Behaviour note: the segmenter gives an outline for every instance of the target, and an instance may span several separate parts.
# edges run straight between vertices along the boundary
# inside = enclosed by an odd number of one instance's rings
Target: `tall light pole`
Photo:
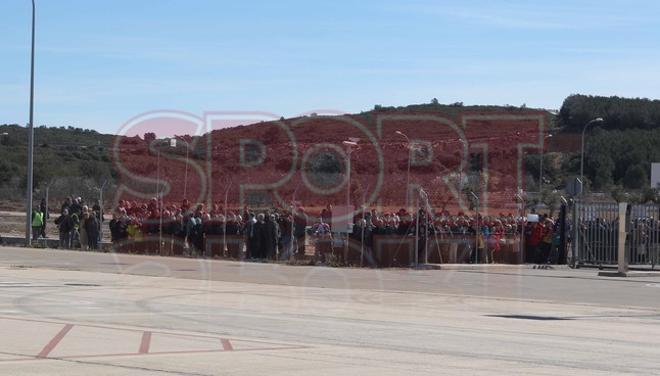
[[[365,215],[367,200],[366,198],[369,186],[367,186],[367,188],[363,190],[363,203],[362,205],[361,232],[360,263],[360,267],[363,267],[364,257],[364,248],[365,232],[365,228],[367,225],[366,218],[365,220]]]
[[[463,165],[462,160],[460,164],[459,162],[459,170],[460,168],[459,175],[459,190],[462,191],[463,189]],[[469,154],[469,146],[469,145],[467,141],[461,138],[457,138],[459,142],[464,145],[465,150],[467,150]]]
[[[416,202],[417,204],[415,208],[416,212],[416,218],[415,241],[415,245],[414,249],[415,253],[414,258],[414,263],[415,267],[419,267],[419,253],[420,231],[420,216],[421,206],[422,206],[420,201],[424,201],[425,205],[425,212],[428,206],[428,195],[423,188],[420,188],[417,193],[416,198]],[[429,228],[425,227],[425,236],[424,238],[426,243],[426,234]],[[427,262],[427,256],[425,256],[425,265]],[[425,215],[425,216],[428,221],[428,215]],[[425,224],[428,226],[428,223]]]
[[[524,264],[524,239],[525,239],[524,235],[525,229],[524,230],[525,216],[525,205],[524,190],[520,189],[518,194],[516,194],[516,198],[520,203],[520,213],[521,217],[519,222],[520,224],[520,228],[519,233],[520,231],[519,250],[519,260],[520,264]]]
[[[188,177],[188,173],[189,153],[189,146],[188,142],[185,142],[186,146],[186,163],[185,167],[184,184],[184,199],[187,199],[187,191]]]
[[[347,204],[347,208],[350,208],[350,219],[352,222],[353,214],[352,216],[353,211],[350,205],[351,180],[351,156],[354,149],[358,145],[356,141],[351,140],[349,141],[343,141],[343,144],[347,146]],[[349,245],[349,233],[347,228],[346,234],[345,251],[345,257],[349,256],[348,255]]]
[[[185,164],[184,183],[184,188],[183,199],[187,199],[187,193],[188,175],[189,153],[190,144],[186,141],[182,139],[176,138],[172,138],[170,139],[169,140],[169,146],[176,149],[177,145],[177,141],[183,142],[186,146],[186,160]]]
[[[292,195],[291,204],[291,212],[290,237],[290,246],[289,255],[288,255],[290,259],[294,256],[295,256],[297,249],[297,241],[295,245],[294,244],[294,233],[295,219],[296,219],[295,215],[296,211],[295,204],[295,196],[297,192],[297,186]]]
[[[190,146],[188,142],[182,139],[174,139],[174,147],[176,147],[176,140],[183,142],[186,146],[186,160],[184,178],[184,199],[187,199],[187,194],[188,174],[189,153],[189,150]]]
[[[159,236],[158,234],[159,242],[159,255],[162,255],[162,228],[163,230],[162,221],[162,204],[160,174],[160,147],[164,141],[159,139],[155,139],[148,144],[148,148],[152,153],[156,153],[157,159],[157,164],[156,175],[157,175],[155,191],[157,203],[157,208],[160,212],[159,217]]]
[[[104,205],[103,192],[105,188],[108,183],[108,180],[104,180],[100,187],[99,188],[99,205],[100,209],[99,218],[99,243],[101,243],[103,238],[103,231],[104,209]]]
[[[224,202],[223,210],[224,212],[223,233],[223,251],[222,249],[223,256],[225,251],[227,251],[227,247],[226,234],[228,217],[227,217],[228,195],[231,188],[232,182],[233,181],[230,181],[225,191]],[[241,256],[239,253],[239,260]],[[227,255],[230,255],[229,251]]]
[[[31,48],[31,64],[30,87],[29,121],[28,128],[28,155],[26,199],[26,245],[31,246],[31,233],[33,189],[33,164],[34,142],[33,118],[34,100],[34,71],[35,49],[35,29],[36,11],[35,0],[32,0],[32,25]]]
[[[591,125],[595,123],[601,123],[605,120],[602,118],[597,118],[588,122],[584,127],[582,132],[581,141],[581,152],[580,175],[580,179],[582,186],[580,191],[580,195],[582,195],[584,191],[584,159],[585,139],[585,135],[587,128]]]
[[[407,147],[409,154],[407,160],[407,169],[406,182],[405,193],[406,203],[408,203],[409,199],[409,185],[410,181],[411,159],[411,150],[410,140],[408,136],[402,132],[397,130],[395,133],[405,138],[406,139]],[[408,205],[408,209],[410,209],[410,205]]]
[[[162,194],[160,182],[160,149],[158,149],[157,158],[157,182],[158,180],[157,189],[157,202],[159,214],[159,256],[162,256],[162,250],[161,252],[162,244],[163,225],[162,199]]]
[[[475,208],[476,215],[475,216],[475,248],[474,252],[475,256],[475,264],[477,264],[479,255],[478,254],[478,241],[479,233],[481,230],[479,218],[479,203],[480,201],[478,196],[472,191],[470,191],[470,195],[472,196],[476,203]]]
[[[351,179],[351,157],[352,153],[354,150],[358,145],[357,141],[349,140],[351,141],[343,141],[343,144],[347,146],[347,156],[348,154],[347,162],[347,206],[350,206],[350,201]]]
[[[544,156],[545,140],[554,136],[550,134],[544,137],[543,140],[541,147],[540,169],[539,178],[539,193],[541,196],[543,189],[543,172]]]

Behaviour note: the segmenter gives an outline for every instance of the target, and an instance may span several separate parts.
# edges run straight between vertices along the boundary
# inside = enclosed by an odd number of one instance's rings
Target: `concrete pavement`
[[[137,256],[0,248],[0,363],[0,374],[17,375],[154,375],[158,374],[213,375],[426,375],[553,375],[660,374],[660,278],[620,279],[598,278],[595,270],[535,270],[530,267],[487,267],[468,270],[421,271],[340,269]]]

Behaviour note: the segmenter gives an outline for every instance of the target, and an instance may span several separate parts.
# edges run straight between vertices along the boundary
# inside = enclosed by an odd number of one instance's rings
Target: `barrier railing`
[[[592,203],[579,201],[575,203],[573,217],[575,222],[573,251],[576,256],[575,260],[576,266],[621,267],[626,268],[627,266],[655,268],[660,258],[660,205],[633,205],[610,203]]]
[[[628,256],[628,263],[632,266],[639,266],[646,265],[655,268],[659,261],[660,245],[660,205],[633,205],[630,210],[627,227],[628,236],[626,244],[626,252]]]
[[[577,253],[576,260],[578,265],[594,265],[598,266],[617,265],[618,223],[619,210],[617,203],[588,203],[579,201],[575,203],[575,209],[577,218],[575,230],[577,231],[576,238]]]

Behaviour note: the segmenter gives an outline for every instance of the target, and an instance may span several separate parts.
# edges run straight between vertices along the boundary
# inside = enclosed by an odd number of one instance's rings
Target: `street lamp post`
[[[159,243],[159,255],[162,255],[161,249],[162,245],[162,232],[163,228],[162,219],[163,210],[162,205],[160,174],[160,145],[164,141],[157,139],[149,143],[148,147],[151,152],[156,154],[157,158],[156,175],[157,175],[155,191],[156,197],[159,212],[159,229],[158,233]]]
[[[539,184],[539,194],[542,195],[543,187],[543,177],[544,169],[543,171],[544,159],[544,154],[545,140],[554,136],[550,134],[550,135],[545,136],[541,145],[541,154],[540,163]]]
[[[157,158],[157,178],[158,182],[157,187],[157,199],[159,223],[159,256],[162,256],[162,252],[161,250],[162,246],[163,224],[162,196],[160,181],[160,149],[158,149]]]
[[[416,269],[419,265],[419,230],[420,213],[419,215],[420,199],[422,189],[420,188],[416,196],[416,205],[415,209],[416,213],[415,228],[415,242],[414,253],[415,251],[414,258],[414,266]]]
[[[365,228],[367,225],[366,219],[365,218],[365,214],[367,201],[366,197],[369,186],[367,186],[367,188],[363,190],[363,202],[362,207],[361,230],[361,235],[360,258],[360,267],[363,267],[364,257],[364,250],[365,232]]]
[[[183,198],[187,200],[187,192],[188,176],[188,172],[189,154],[190,144],[186,141],[182,139],[174,139],[183,142],[186,146],[186,159],[184,177],[184,194]]]
[[[354,149],[358,145],[357,142],[350,140],[352,141],[344,141],[343,144],[347,146],[347,191],[347,206],[350,210],[351,222],[354,215],[352,215],[353,211],[350,204],[351,180],[351,156]],[[346,234],[345,249],[345,256],[348,257],[349,243],[349,233],[347,228]]]
[[[172,149],[177,147],[177,143],[178,141],[183,142],[186,146],[185,172],[184,173],[184,187],[183,198],[187,200],[187,194],[188,174],[189,154],[190,144],[185,140],[176,137],[174,138],[169,139],[169,145]]]
[[[462,159],[462,160],[459,164],[459,170],[460,168],[459,175],[459,185],[458,187],[461,192],[463,189],[463,163],[464,159]],[[468,151],[469,154],[469,145],[466,140],[462,138],[458,138],[458,141],[464,146],[464,150]]]
[[[297,240],[295,245],[294,242],[295,235],[294,230],[296,218],[295,196],[297,192],[297,187],[292,194],[291,205],[291,211],[290,236],[290,244],[288,257],[291,259],[296,255],[297,247]]]
[[[101,243],[103,238],[103,225],[102,225],[104,217],[104,205],[103,192],[108,182],[108,180],[104,180],[99,189],[99,205],[100,209],[99,216],[99,243]]]
[[[407,160],[407,167],[406,184],[405,191],[406,199],[406,203],[408,203],[409,199],[409,187],[410,181],[411,159],[411,149],[410,140],[408,136],[402,132],[400,131],[396,131],[395,133],[405,138],[406,139],[407,147],[409,154]],[[408,205],[408,209],[410,209],[410,205]]]
[[[32,25],[31,48],[31,64],[30,87],[29,119],[28,130],[28,155],[26,199],[26,237],[25,239],[27,247],[31,245],[31,229],[33,197],[33,164],[34,142],[33,114],[34,112],[34,71],[35,49],[35,29],[36,11],[35,0],[32,0]]]
[[[478,242],[479,232],[481,229],[479,223],[479,197],[472,191],[470,191],[470,194],[474,199],[476,203],[475,208],[476,215],[475,216],[475,248],[474,252],[475,256],[475,259],[474,263],[477,264],[479,255],[478,254]]]
[[[185,142],[186,146],[186,161],[184,177],[184,198],[187,199],[187,192],[188,176],[188,172],[189,152],[189,146],[188,142]]]
[[[46,224],[49,217],[49,194],[50,182],[47,182],[45,188],[45,211],[43,215],[44,224]],[[44,230],[43,236],[47,238],[47,235]]]
[[[420,212],[422,208],[422,202],[424,202],[424,208],[426,212],[428,205],[428,195],[423,188],[420,188],[416,197],[417,198],[416,215],[415,249],[415,254],[414,259],[415,267],[419,267],[419,254],[420,232]],[[428,229],[428,223],[426,223],[424,240],[426,241]],[[426,254],[424,259],[425,265],[427,262],[427,256],[428,252],[426,250]],[[428,218],[428,212],[425,216],[427,222]]]
[[[228,195],[231,188],[232,182],[230,181],[225,191],[224,202],[223,210],[224,212],[223,233],[223,249],[222,251],[224,256],[224,252],[227,251],[227,242],[226,237],[227,223],[228,217],[227,217]],[[241,258],[239,253],[239,259]]]
[[[580,195],[582,195],[584,191],[584,159],[585,139],[585,135],[587,128],[591,125],[595,123],[601,123],[605,120],[602,118],[597,118],[588,122],[584,127],[582,132],[581,141],[581,151],[580,174],[580,182],[582,185],[580,192]]]
[[[520,231],[519,250],[519,262],[522,264],[524,261],[524,231],[525,233],[524,227],[525,219],[525,203],[524,192],[521,188],[519,192],[516,196],[520,204],[520,215],[521,215],[519,223],[520,223],[520,228],[519,233]]]

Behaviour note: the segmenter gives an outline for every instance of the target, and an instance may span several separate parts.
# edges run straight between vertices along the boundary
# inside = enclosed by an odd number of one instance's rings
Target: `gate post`
[[[567,228],[566,224],[567,220],[567,207],[568,203],[566,201],[561,205],[559,219],[560,217],[560,241],[559,248],[557,252],[557,264],[560,265],[565,263],[567,258],[567,249],[566,244],[567,232]]]
[[[626,225],[628,220],[627,215],[627,211],[628,203],[619,203],[619,210],[618,233],[617,258],[618,264],[618,273],[624,274],[628,272],[628,261],[626,255],[626,250],[625,248],[627,231],[626,233]]]
[[[572,222],[572,229],[573,231],[571,249],[571,261],[569,266],[573,268],[578,267],[580,262],[579,253],[579,228],[578,203],[577,199],[573,199]]]

